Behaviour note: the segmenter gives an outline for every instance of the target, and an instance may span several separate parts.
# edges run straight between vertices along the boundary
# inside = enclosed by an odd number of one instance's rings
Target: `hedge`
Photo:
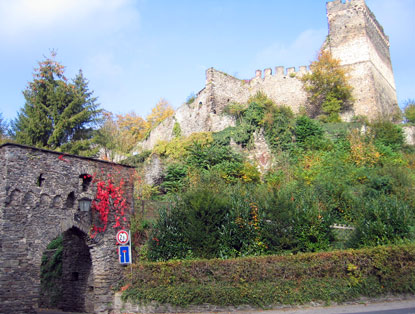
[[[270,256],[243,258],[224,260],[192,260],[150,263],[141,263],[133,266],[132,277],[125,280],[132,283],[123,293],[123,299],[138,304],[146,304],[152,301],[162,304],[168,304],[179,306],[209,304],[223,306],[251,305],[265,308],[285,304],[302,304],[312,302],[343,302],[365,296],[371,297],[392,294],[415,294],[415,243],[395,246],[387,246],[365,249],[302,254],[287,256]]]

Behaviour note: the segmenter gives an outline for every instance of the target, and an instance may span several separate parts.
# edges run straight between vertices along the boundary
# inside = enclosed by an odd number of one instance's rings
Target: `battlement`
[[[251,79],[264,79],[270,77],[274,77],[285,78],[289,77],[293,78],[297,76],[298,75],[303,75],[309,72],[309,70],[307,66],[300,66],[297,72],[295,67],[292,67],[286,68],[283,66],[276,66],[275,68],[275,72],[274,76],[271,68],[267,68],[262,71],[260,70],[256,70],[255,72],[255,76]]]

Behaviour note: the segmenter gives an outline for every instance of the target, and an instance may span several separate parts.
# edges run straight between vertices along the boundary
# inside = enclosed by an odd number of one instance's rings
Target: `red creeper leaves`
[[[124,188],[125,183],[124,179],[121,179],[118,185],[115,184],[111,174],[108,174],[106,180],[99,180],[94,177],[93,182],[96,182],[97,190],[95,198],[92,204],[92,209],[98,212],[100,221],[102,222],[102,228],[94,225],[91,230],[91,239],[99,232],[105,232],[108,224],[110,212],[113,214],[115,221],[113,228],[123,228],[123,222],[126,222],[126,218],[124,217],[127,206],[126,200],[124,196],[125,193]]]

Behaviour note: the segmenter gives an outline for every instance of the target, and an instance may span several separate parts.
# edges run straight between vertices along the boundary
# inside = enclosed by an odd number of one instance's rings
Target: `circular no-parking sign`
[[[129,234],[128,232],[124,230],[121,230],[117,232],[116,239],[119,244],[124,245],[122,244],[127,244],[129,241]]]

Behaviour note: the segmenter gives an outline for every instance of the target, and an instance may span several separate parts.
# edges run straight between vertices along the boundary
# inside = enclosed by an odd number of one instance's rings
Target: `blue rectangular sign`
[[[119,260],[120,264],[131,264],[131,247],[129,246],[119,246]]]

